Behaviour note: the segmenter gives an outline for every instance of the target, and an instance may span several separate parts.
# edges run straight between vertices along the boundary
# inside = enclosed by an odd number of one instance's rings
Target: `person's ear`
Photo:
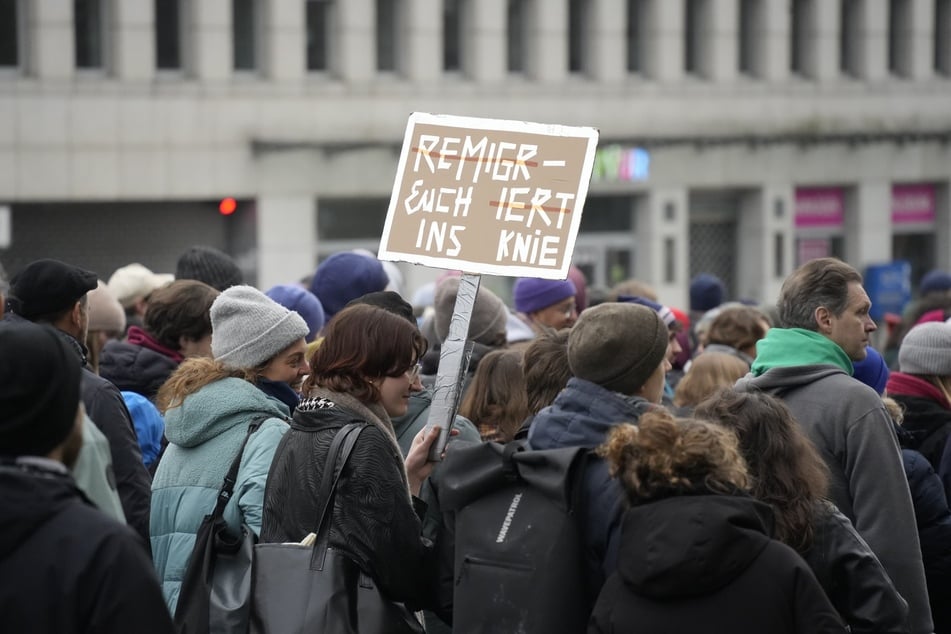
[[[84,310],[81,301],[77,300],[73,306],[70,315],[70,321],[72,325],[78,328],[82,325],[83,314]]]
[[[817,326],[818,332],[822,334],[830,334],[832,330],[833,318],[834,317],[831,311],[825,306],[818,306],[814,312],[814,316]]]

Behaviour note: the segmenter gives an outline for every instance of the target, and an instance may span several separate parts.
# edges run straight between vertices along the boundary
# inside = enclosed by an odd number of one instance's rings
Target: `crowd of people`
[[[497,443],[526,452],[579,447],[589,452],[578,477],[583,596],[575,597],[591,632],[866,632],[923,634],[951,632],[951,442],[951,274],[932,272],[879,351],[871,345],[876,328],[860,273],[843,261],[820,257],[790,273],[773,305],[729,301],[722,281],[707,273],[693,278],[687,310],[661,304],[650,285],[631,279],[612,289],[590,288],[576,267],[565,281],[523,277],[515,281],[512,308],[484,285],[474,297],[468,337],[472,350],[447,451],[466,443]],[[79,266],[51,259],[36,260],[0,283],[0,570],[0,618],[9,632],[170,632],[201,523],[216,505],[225,475],[240,450],[240,465],[222,517],[229,531],[268,543],[299,542],[315,531],[337,431],[356,422],[361,430],[345,465],[336,474],[328,545],[351,559],[405,618],[429,632],[472,631],[472,624],[453,622],[453,578],[442,541],[447,520],[439,507],[439,462],[429,458],[440,431],[428,425],[436,375],[461,281],[453,271],[408,296],[397,268],[365,252],[336,253],[301,280],[261,290],[246,284],[238,264],[219,250],[197,245],[182,253],[173,276],[129,263],[104,280]],[[486,612],[504,604],[484,596]]]

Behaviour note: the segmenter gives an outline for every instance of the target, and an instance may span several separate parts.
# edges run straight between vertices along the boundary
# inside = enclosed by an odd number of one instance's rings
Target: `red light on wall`
[[[219,212],[223,215],[231,215],[236,211],[237,207],[237,201],[233,198],[229,197],[221,200],[219,204]]]

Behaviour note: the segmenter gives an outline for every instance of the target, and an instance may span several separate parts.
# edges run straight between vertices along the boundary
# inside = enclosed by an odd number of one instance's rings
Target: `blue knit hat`
[[[562,280],[552,280],[537,278],[518,278],[515,283],[513,292],[515,308],[519,312],[527,314],[541,310],[553,305],[565,299],[576,295],[576,287],[570,279]]]
[[[722,281],[717,276],[707,273],[700,273],[691,280],[689,289],[690,305],[690,311],[704,312],[718,306],[723,303],[725,292],[725,287]]]
[[[919,285],[919,291],[920,295],[926,295],[930,293],[941,292],[951,290],[951,274],[942,270],[934,269],[925,274],[922,278]]]
[[[305,339],[309,343],[315,340],[316,336],[325,324],[325,313],[321,302],[314,294],[300,286],[291,284],[277,285],[269,289],[265,294],[274,301],[288,309],[298,313],[304,320],[309,328],[309,332]]]
[[[617,301],[621,303],[633,303],[645,306],[655,311],[669,329],[677,329],[681,326],[672,310],[668,307],[643,297],[635,296],[619,295]]]
[[[341,252],[333,255],[319,265],[311,283],[310,290],[321,301],[327,321],[331,320],[335,314],[339,312],[352,300],[372,292],[384,291],[390,281],[380,261],[352,252]]]
[[[853,363],[853,377],[872,388],[880,395],[885,391],[886,386],[890,373],[886,363],[880,353],[868,345],[865,359]]]

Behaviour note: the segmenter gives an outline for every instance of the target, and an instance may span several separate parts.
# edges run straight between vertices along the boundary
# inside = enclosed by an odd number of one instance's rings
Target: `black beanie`
[[[418,327],[416,319],[414,315],[412,305],[405,301],[400,294],[394,291],[380,291],[368,293],[347,303],[345,307],[347,307],[358,304],[365,304],[382,308],[390,312],[406,319],[416,327]]]
[[[16,456],[23,455],[45,456],[67,438],[73,427],[80,398],[81,371],[79,358],[51,327],[24,322],[0,322],[0,455]]]
[[[188,279],[201,281],[218,290],[223,291],[231,287],[243,284],[243,275],[239,267],[230,256],[214,248],[206,246],[193,246],[188,249],[179,257],[176,268],[175,279]]]

